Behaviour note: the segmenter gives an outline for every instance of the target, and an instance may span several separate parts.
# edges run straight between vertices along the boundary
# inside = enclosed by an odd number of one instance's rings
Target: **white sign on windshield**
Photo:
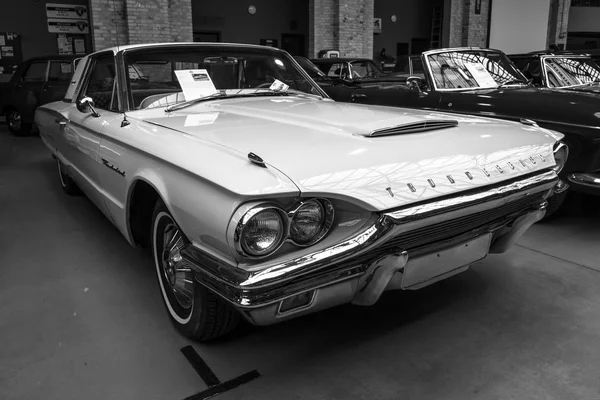
[[[175,73],[183,91],[186,101],[203,97],[218,93],[207,70],[205,69],[191,69],[189,70],[176,70]]]
[[[464,65],[468,70],[475,80],[480,87],[485,88],[494,88],[498,86],[496,82],[490,74],[488,70],[480,63],[465,62]]]

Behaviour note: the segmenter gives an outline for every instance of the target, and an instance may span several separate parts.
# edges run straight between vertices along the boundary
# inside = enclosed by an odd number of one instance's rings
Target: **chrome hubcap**
[[[165,280],[168,285],[165,289],[170,289],[173,295],[181,307],[185,309],[191,308],[193,301],[193,295],[194,279],[192,270],[183,260],[180,252],[185,244],[184,239],[179,229],[171,222],[164,228],[163,239],[163,248],[161,254],[161,260],[162,268]]]
[[[10,127],[14,130],[20,130],[21,126],[21,117],[19,113],[17,112],[13,112],[9,114],[8,122]]]

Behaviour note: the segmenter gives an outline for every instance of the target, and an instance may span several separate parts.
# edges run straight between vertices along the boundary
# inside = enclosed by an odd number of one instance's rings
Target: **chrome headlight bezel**
[[[558,175],[562,171],[567,162],[569,155],[569,147],[563,141],[559,141],[554,144],[553,149],[553,154],[556,165],[552,168]],[[562,159],[557,157],[558,153],[562,155]]]
[[[285,243],[290,243],[297,247],[302,248],[314,245],[323,239],[331,229],[333,225],[335,214],[333,205],[329,200],[322,198],[313,198],[311,199],[305,199],[296,203],[287,210],[277,204],[269,202],[257,203],[252,204],[247,207],[240,207],[232,218],[228,232],[228,240],[238,254],[246,259],[255,260],[263,259],[272,255],[280,249]],[[277,212],[281,218],[282,224],[282,230],[277,244],[272,246],[269,251],[262,254],[253,254],[247,250],[243,244],[243,239],[244,231],[250,221],[262,211],[272,210]],[[313,236],[310,240],[304,243],[297,242],[291,237],[290,228],[293,220],[299,210],[307,204],[311,204],[317,202],[325,214],[322,225],[318,233]]]
[[[298,247],[309,247],[319,242],[330,230],[333,223],[335,214],[333,205],[327,199],[312,199],[301,203],[290,213],[288,213],[289,219],[289,225],[288,239]],[[305,242],[299,242],[292,237],[291,229],[298,212],[304,207],[311,204],[318,204],[324,214],[322,224],[317,233],[309,240]]]

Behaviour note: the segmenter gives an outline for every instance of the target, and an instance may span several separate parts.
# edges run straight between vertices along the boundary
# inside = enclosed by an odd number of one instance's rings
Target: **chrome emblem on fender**
[[[416,192],[416,189],[413,184],[409,183],[407,185],[411,191],[412,192]]]
[[[513,170],[515,169],[514,165],[510,162],[508,162],[509,167]]]
[[[455,183],[455,181],[451,175],[448,175],[446,176],[450,183],[453,184]]]
[[[505,173],[504,172],[500,166],[498,165],[496,165],[496,169],[501,173]]]
[[[488,171],[484,168],[482,170],[487,177],[490,177],[490,175]]]
[[[519,160],[519,162],[523,165],[521,166],[526,167],[526,165],[524,161],[523,160]]]
[[[429,179],[427,180],[431,187],[433,188],[437,187],[436,186],[433,180],[431,179]]]
[[[386,189],[391,196],[392,197],[394,197],[394,193],[392,192],[391,187],[390,187],[386,188]]]
[[[535,166],[536,162],[535,159],[531,156],[530,155],[529,159]]]
[[[465,172],[465,175],[470,179],[468,180],[473,180],[473,177],[471,173],[469,172]]]
[[[543,161],[541,162],[546,162],[546,160],[541,153],[540,155],[539,153],[539,158]]]

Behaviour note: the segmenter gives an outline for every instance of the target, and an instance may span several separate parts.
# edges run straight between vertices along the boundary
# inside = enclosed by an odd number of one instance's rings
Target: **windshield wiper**
[[[178,110],[206,101],[215,99],[232,98],[243,98],[247,97],[268,96],[288,96],[294,93],[292,93],[281,91],[267,91],[265,92],[257,92],[238,94],[228,94],[220,92],[210,95],[176,104],[172,106],[165,108],[165,112],[169,113],[170,112]]]
[[[519,84],[528,85],[533,81],[531,80],[524,81],[521,79],[512,79],[498,86],[498,88],[502,88],[508,86],[506,85]]]

